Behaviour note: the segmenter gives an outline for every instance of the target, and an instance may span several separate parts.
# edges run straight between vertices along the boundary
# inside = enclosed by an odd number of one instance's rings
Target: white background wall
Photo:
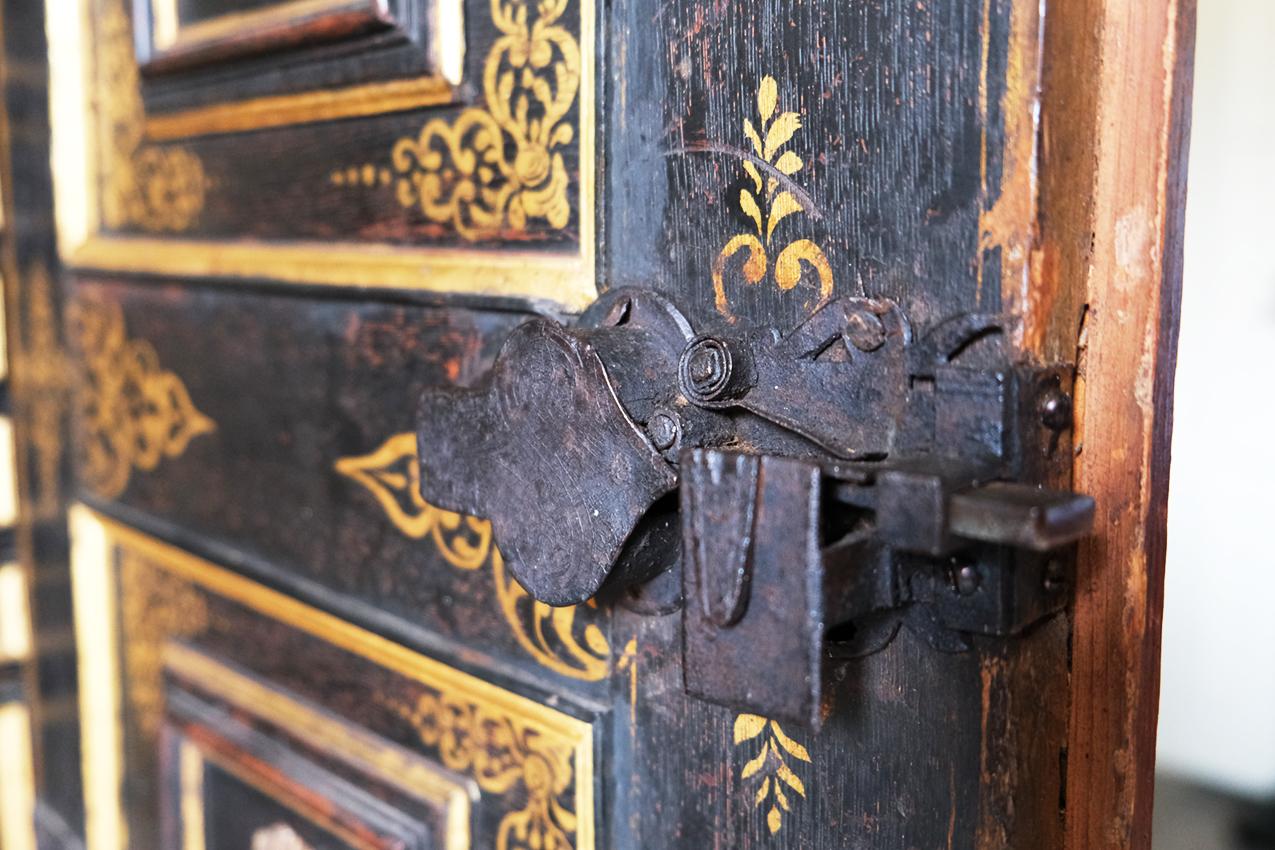
[[[1185,272],[1171,480],[1158,765],[1164,770],[1256,794],[1275,793],[1275,0],[1201,0],[1199,7],[1192,138],[1186,227]]]

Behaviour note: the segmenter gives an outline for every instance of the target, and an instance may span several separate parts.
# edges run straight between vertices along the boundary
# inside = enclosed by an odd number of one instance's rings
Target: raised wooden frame
[[[123,789],[126,766],[123,719],[127,683],[122,680],[120,607],[117,600],[116,573],[121,552],[139,553],[165,572],[211,595],[222,597],[404,677],[459,696],[496,713],[515,718],[569,753],[574,777],[575,845],[580,850],[595,850],[597,839],[593,724],[500,687],[421,654],[105,516],[80,503],[69,510],[76,639],[82,673],[79,691],[82,725],[82,765],[87,815],[85,843],[89,850],[124,850],[129,844]],[[220,678],[222,686],[235,685],[238,695],[261,708],[264,692],[259,688],[244,696],[252,686],[218,669],[212,677],[199,658],[170,647],[166,660],[188,678]],[[289,717],[292,724],[304,718],[295,712]]]
[[[71,268],[230,282],[263,279],[280,283],[521,298],[552,305],[554,309],[580,310],[596,296],[596,107],[596,0],[579,0],[580,80],[578,94],[578,157],[580,162],[577,249],[561,253],[441,247],[315,240],[281,242],[108,234],[103,219],[106,141],[97,120],[103,107],[97,96],[101,48],[91,0],[46,0],[49,19],[60,23],[49,29],[51,141],[59,253]],[[292,115],[279,102],[231,104],[228,116],[220,106],[145,118],[147,137],[167,140],[210,131],[227,132],[263,127],[352,117],[417,108],[429,101],[439,82],[428,77],[418,81],[387,81],[385,92],[356,87],[347,99],[338,92],[301,93],[293,103],[301,112]]]
[[[301,22],[324,29],[326,38],[338,38],[347,33],[387,23],[392,19],[387,0],[279,0],[259,9],[219,15],[195,21],[182,21],[178,0],[138,0],[135,7],[147,11],[150,24],[149,33],[137,33],[138,54],[143,64],[179,68],[200,64],[213,56],[230,58],[253,54],[287,42],[287,33]]]

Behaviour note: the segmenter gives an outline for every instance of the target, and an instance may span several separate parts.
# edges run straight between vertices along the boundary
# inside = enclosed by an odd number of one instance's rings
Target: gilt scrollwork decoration
[[[416,136],[399,138],[392,148],[389,166],[353,166],[331,172],[333,185],[393,186],[395,197],[403,208],[416,208],[431,222],[448,225],[469,242],[525,233],[531,220],[541,220],[554,229],[566,228],[571,217],[570,174],[565,154],[579,135],[570,118],[580,93],[582,68],[578,40],[562,23],[570,0],[490,0],[491,20],[500,35],[491,45],[482,71],[483,106],[466,109],[453,119],[439,118],[428,121]]]
[[[151,232],[184,232],[195,225],[203,210],[210,181],[200,157],[187,146],[153,144],[146,141],[144,127],[145,112],[140,89],[140,78],[133,46],[133,27],[122,0],[110,0],[103,11],[99,44],[99,78],[104,163],[102,209],[104,224],[113,230],[134,227]]]
[[[61,470],[66,409],[70,388],[70,362],[60,340],[53,279],[45,262],[36,261],[29,266],[19,287],[18,310],[25,310],[25,321],[18,324],[12,349],[14,364],[15,413],[24,421],[31,459],[27,469],[27,497],[19,500],[20,510],[28,510],[34,519],[42,521],[55,519],[61,509]]]
[[[126,636],[122,653],[128,684],[127,692],[135,723],[150,742],[157,740],[162,721],[164,708],[162,650],[166,640],[190,638],[202,632],[209,625],[209,613],[205,597],[193,586],[152,563],[145,556],[121,547],[119,558],[120,613]]]
[[[806,797],[806,785],[790,764],[811,763],[811,757],[806,747],[791,738],[776,721],[752,714],[738,714],[735,719],[733,729],[733,741],[736,748],[751,748],[750,755],[740,769],[740,781],[756,783],[756,789],[753,793],[754,809],[766,808],[766,827],[773,834],[782,829],[784,813],[791,812],[795,799]]]
[[[193,439],[216,430],[215,422],[196,408],[184,383],[176,374],[161,367],[156,349],[147,341],[128,338],[120,304],[84,299],[73,303],[68,311],[72,343],[80,357],[81,368],[76,389],[76,414],[78,469],[81,481],[99,495],[110,499],[124,492],[135,470],[152,471],[165,459],[182,456]]]
[[[339,458],[334,465],[336,471],[366,488],[396,528],[409,538],[430,540],[446,563],[461,570],[490,569],[498,605],[518,644],[541,665],[560,674],[591,682],[605,678],[611,671],[611,650],[607,638],[596,624],[588,621],[586,612],[594,610],[593,604],[555,608],[535,600],[507,573],[502,556],[493,542],[490,521],[440,509],[421,498],[415,434],[404,432],[391,437],[370,454]]]
[[[511,798],[526,800],[520,807],[503,815],[497,830],[496,850],[572,850],[578,821],[569,801],[574,784],[574,753],[571,745],[551,740],[535,727],[492,707],[443,692],[424,691],[411,703],[389,701],[386,706],[414,729],[422,744],[435,750],[446,768],[473,777],[482,791],[502,796],[519,789],[521,793]]]
[[[476,570],[485,565],[492,551],[491,526],[486,521],[443,510],[426,502],[420,494],[415,435],[409,431],[392,436],[369,455],[339,458],[334,465],[336,471],[362,485],[371,493],[393,524],[405,535],[414,539],[429,539],[446,562],[459,569]]]
[[[818,302],[829,298],[833,292],[834,278],[831,266],[823,250],[812,240],[803,238],[784,243],[775,239],[778,225],[791,216],[804,213],[809,202],[800,199],[793,179],[805,166],[803,159],[787,146],[802,126],[799,112],[778,110],[778,84],[772,76],[762,78],[756,97],[758,124],[748,117],[743,120],[743,133],[751,146],[753,155],[743,160],[743,168],[751,184],[741,188],[737,200],[739,209],[752,225],[751,231],[732,236],[721,250],[713,265],[712,275],[716,310],[724,316],[733,319],[727,282],[733,259],[743,252],[744,259],[737,273],[745,286],[759,285],[769,277],[778,289],[785,292],[802,285],[817,287]],[[816,282],[802,284],[808,268]],[[771,253],[782,244],[772,266]]]

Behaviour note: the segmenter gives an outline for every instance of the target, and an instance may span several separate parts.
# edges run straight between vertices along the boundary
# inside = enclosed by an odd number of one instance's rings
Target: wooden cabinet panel
[[[527,313],[407,304],[381,304],[289,294],[267,296],[231,290],[127,285],[97,280],[76,287],[70,326],[73,346],[90,366],[75,398],[84,495],[136,517],[149,516],[216,546],[226,560],[349,613],[375,612],[378,625],[421,645],[461,644],[475,657],[601,688],[615,651],[599,628],[606,613],[592,606],[554,612],[533,602],[505,571],[488,522],[437,509],[418,495],[412,398],[430,383],[478,380],[507,332]],[[129,402],[138,395],[167,398],[166,405],[140,409]],[[458,617],[457,599],[469,607]]]
[[[191,832],[179,845],[190,849],[201,820],[208,848],[232,847],[230,830],[251,827],[251,834],[283,824],[305,839],[322,833],[353,846],[548,848],[591,850],[596,844],[594,753],[596,709],[559,696],[552,707],[414,651],[81,507],[73,520],[77,543],[74,567],[79,596],[81,662],[103,673],[83,682],[91,842],[98,848],[174,847],[183,828]],[[235,799],[248,807],[242,811],[221,809]]]
[[[311,62],[281,72],[236,64],[239,81],[205,87],[141,77],[133,46],[134,29],[125,0],[79,0],[81,15],[54,32],[54,119],[59,127],[56,167],[62,252],[74,265],[135,273],[212,276],[241,282],[264,278],[297,283],[523,296],[579,309],[596,294],[595,133],[598,102],[594,3],[588,0],[533,4],[520,0],[467,0],[462,10],[449,0],[432,5],[448,28],[438,51],[464,50],[461,87],[440,86],[432,74],[349,79],[342,67],[363,73],[375,65],[376,51],[354,50],[355,59]],[[295,71],[306,91],[277,85]],[[535,63],[527,64],[526,44],[536,44]],[[97,45],[90,53],[77,49],[85,41]]]
[[[1165,291],[1132,311],[1170,342],[1136,357],[1085,350],[1122,335],[1112,311],[1090,309],[1085,281],[1131,215],[1148,236],[1175,231],[1162,190],[1177,147],[1138,186],[1142,207],[1092,223],[1083,193],[1115,167],[1091,148],[1125,125],[1096,94],[1071,100],[1041,87],[1077,50],[1088,58],[1057,78],[1087,87],[1095,31],[1113,57],[1134,42],[1101,0],[1073,7],[1022,0],[832,2],[827,0],[82,0],[50,5],[48,26],[27,0],[3,0],[9,159],[0,177],[18,187],[4,214],[23,235],[0,253],[8,291],[21,494],[19,552],[34,568],[39,759],[68,776],[84,764],[86,808],[73,782],[40,784],[72,845],[84,810],[88,850],[467,846],[514,850],[734,848],[1060,848],[1068,816],[1116,847],[1146,819],[1139,777],[1117,779],[1111,804],[1073,792],[1096,770],[1086,689],[1068,670],[1095,645],[1133,651],[1125,633],[1089,616],[1130,591],[1125,563],[1105,566],[1076,623],[1062,610],[1009,639],[978,631],[936,650],[921,618],[885,621],[880,652],[824,658],[818,730],[687,696],[678,558],[670,546],[656,600],[613,588],[570,608],[537,603],[509,574],[489,518],[446,511],[422,497],[414,423],[421,392],[479,385],[511,330],[537,316],[572,321],[596,296],[634,285],[673,299],[695,332],[785,334],[832,298],[893,301],[918,341],[946,321],[996,319],[967,349],[1024,370],[1081,358],[1079,412],[1087,422],[1133,374],[1171,375],[1174,247],[1127,292]],[[1158,486],[1141,503],[1147,522],[1102,529],[1155,584]],[[1145,773],[1149,725],[1127,721],[1146,699],[1128,679],[1108,730]],[[1134,63],[1173,84],[1181,78],[1188,10]],[[1130,83],[1166,134],[1186,101]],[[932,560],[926,580],[960,606],[960,563]],[[1138,638],[1137,684],[1154,679],[1154,611]],[[874,521],[879,502],[820,525],[840,535]],[[65,512],[73,504],[75,639],[71,640]],[[1160,380],[1134,419],[1149,434],[1169,387]],[[51,220],[46,116],[52,125],[58,245]],[[1114,426],[1075,442],[1082,453],[1123,432]],[[820,453],[791,428],[780,451]],[[1116,484],[1142,481],[1155,447]],[[1064,431],[1029,404],[1031,428]],[[1174,0],[1147,1],[1151,17],[1176,10]],[[809,616],[810,646],[829,623]],[[650,364],[622,364],[625,380]]]

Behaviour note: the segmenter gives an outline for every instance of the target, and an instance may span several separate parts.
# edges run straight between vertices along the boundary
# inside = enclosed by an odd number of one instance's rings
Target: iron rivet
[[[979,589],[980,579],[978,572],[972,565],[967,564],[960,567],[957,571],[955,577],[955,584],[957,592],[962,596],[968,596],[972,595]]]
[[[654,413],[648,423],[647,429],[653,443],[658,450],[663,451],[674,446],[678,438],[680,429],[676,420],[670,413],[661,410]]]
[[[1038,403],[1038,410],[1042,424],[1051,430],[1060,432],[1072,427],[1072,405],[1070,397],[1059,388],[1053,387],[1045,392],[1041,397]]]

